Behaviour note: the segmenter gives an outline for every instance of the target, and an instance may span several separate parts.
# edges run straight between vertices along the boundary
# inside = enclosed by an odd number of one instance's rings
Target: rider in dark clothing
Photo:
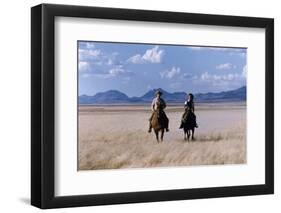
[[[183,128],[184,123],[187,121],[188,117],[189,116],[193,116],[193,117],[192,121],[193,119],[194,125],[197,129],[198,127],[196,120],[196,115],[194,113],[194,104],[193,100],[194,98],[193,94],[190,93],[188,96],[188,100],[186,101],[185,102],[185,106],[184,104],[185,111],[183,115],[182,116],[181,124],[179,128]]]

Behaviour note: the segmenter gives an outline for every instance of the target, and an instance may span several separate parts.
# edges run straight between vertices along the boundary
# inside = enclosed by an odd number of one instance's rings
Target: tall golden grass
[[[171,131],[165,134],[163,143],[156,142],[154,133],[147,133],[147,119],[150,113],[149,111],[139,112],[135,111],[131,112],[119,110],[115,111],[111,109],[107,112],[93,111],[86,111],[80,108],[79,119],[79,141],[78,160],[79,170],[108,169],[157,167],[182,166],[232,164],[241,164],[246,163],[246,137],[245,108],[242,109],[206,110],[197,113],[199,125],[199,129],[196,129],[195,137],[195,141],[183,141],[183,131],[178,129],[179,121],[181,114],[181,109],[172,111],[167,113],[170,119],[170,126]],[[211,118],[217,118],[218,122]],[[209,123],[212,119],[213,123]]]

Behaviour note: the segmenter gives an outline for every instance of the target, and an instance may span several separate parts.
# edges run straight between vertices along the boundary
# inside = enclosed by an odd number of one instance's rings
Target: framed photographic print
[[[31,8],[31,72],[32,92],[31,189],[31,204],[40,208],[52,208],[144,202],[268,194],[274,193],[274,20],[269,18],[246,17],[155,11],[43,4]]]

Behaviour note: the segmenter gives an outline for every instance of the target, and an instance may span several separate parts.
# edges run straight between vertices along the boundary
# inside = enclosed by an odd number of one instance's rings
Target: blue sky
[[[113,89],[123,92],[129,96],[140,96],[149,90],[155,88],[161,88],[170,92],[183,91],[188,93],[209,92],[216,92],[234,89],[246,85],[246,76],[247,66],[246,62],[247,50],[244,48],[230,48],[174,45],[150,44],[113,43],[84,41],[78,41],[78,61],[79,83],[79,94],[93,95],[97,93]]]

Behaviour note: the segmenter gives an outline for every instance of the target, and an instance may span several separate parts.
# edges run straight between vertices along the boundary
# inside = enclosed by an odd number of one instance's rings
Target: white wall
[[[1,12],[0,55],[1,65],[0,71],[1,75],[0,80],[1,101],[0,110],[0,123],[1,127],[0,140],[1,145],[0,158],[0,167],[1,171],[0,182],[0,206],[1,212],[35,212],[40,211],[33,207],[29,206],[30,186],[30,7],[42,2],[36,0],[22,1],[14,1],[1,1]],[[275,18],[275,95],[275,163],[275,187],[275,195],[212,199],[197,200],[125,205],[96,207],[90,207],[66,209],[50,210],[58,212],[72,212],[76,211],[87,212],[93,211],[106,212],[144,212],[153,210],[155,212],[169,212],[173,211],[182,212],[230,212],[274,212],[281,207],[281,170],[280,166],[281,158],[281,144],[280,146],[281,132],[280,130],[281,124],[280,114],[281,110],[281,83],[281,75],[279,71],[281,67],[279,62],[281,47],[280,43],[281,33],[281,19],[280,6],[277,1],[270,0],[258,1],[232,0],[233,1],[217,0],[205,1],[201,0],[185,1],[176,0],[168,1],[147,1],[143,0],[133,1],[128,0],[118,1],[110,0],[104,1],[82,0],[78,1],[70,0],[65,0],[51,1],[45,0],[44,3],[74,4],[113,7],[179,11],[217,14],[271,17]]]

